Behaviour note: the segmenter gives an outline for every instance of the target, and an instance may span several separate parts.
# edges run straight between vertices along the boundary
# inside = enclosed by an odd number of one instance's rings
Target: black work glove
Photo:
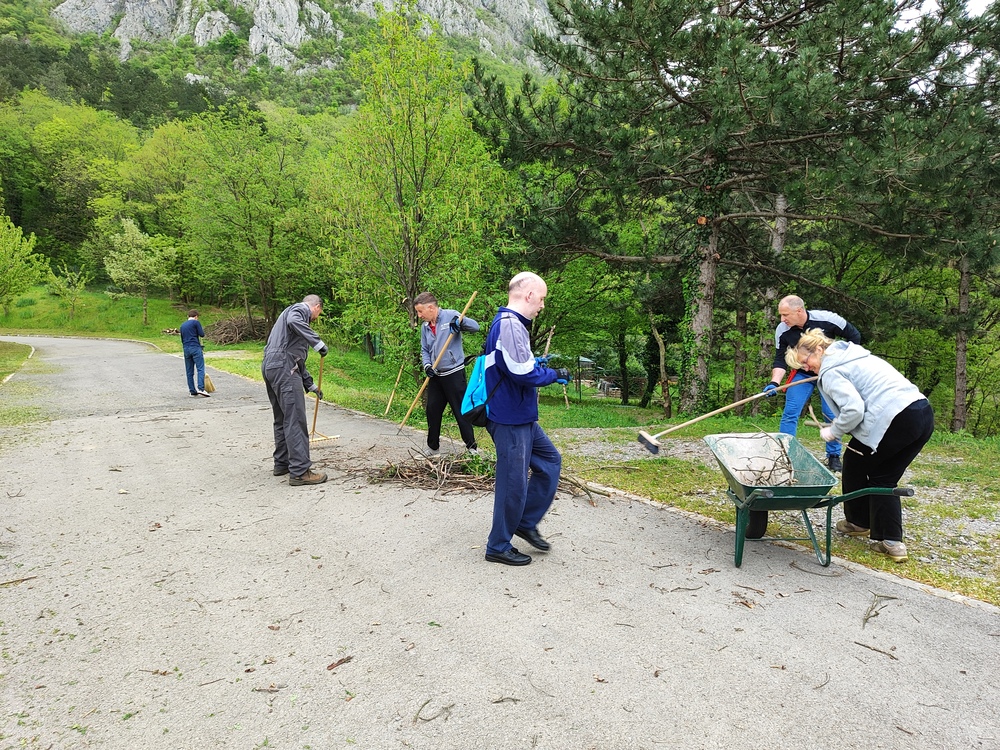
[[[322,400],[323,398],[323,393],[315,384],[308,390],[316,395],[317,399]]]
[[[450,331],[455,334],[461,334],[461,326],[460,321],[458,315],[451,320],[449,325]]]
[[[438,374],[437,372],[431,364],[424,364],[423,369],[425,374],[428,378],[437,376]]]
[[[566,368],[556,368],[557,382],[561,384],[567,384],[572,378],[570,371]]]
[[[325,357],[328,353],[328,348],[325,344],[318,350],[317,350],[319,354],[321,357]]]

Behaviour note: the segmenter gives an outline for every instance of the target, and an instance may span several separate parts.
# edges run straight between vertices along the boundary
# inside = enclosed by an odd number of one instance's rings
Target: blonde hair
[[[804,361],[819,348],[825,349],[834,342],[824,334],[821,329],[816,328],[803,333],[794,349],[790,348],[786,351],[785,360],[790,369],[805,370]]]

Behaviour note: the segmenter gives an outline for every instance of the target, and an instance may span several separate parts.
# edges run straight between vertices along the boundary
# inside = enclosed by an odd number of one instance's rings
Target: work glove
[[[553,355],[549,354],[548,355],[540,356],[535,357],[536,366],[537,365],[544,367],[548,365],[549,361]]]
[[[566,368],[557,368],[555,371],[557,375],[557,379],[556,382],[562,385],[566,385],[572,378],[570,371]]]
[[[431,364],[424,364],[423,369],[425,374],[428,378],[437,376],[438,373]]]
[[[769,398],[776,396],[778,392],[778,383],[771,381],[764,388],[762,392]]]
[[[450,331],[454,334],[461,334],[461,324],[458,315],[451,320],[449,324]]]
[[[314,393],[319,401],[323,399],[323,393],[320,389],[313,385],[310,391]]]
[[[820,433],[821,439],[825,442],[831,442],[837,439],[833,432],[832,428],[828,426],[825,426],[820,429]]]
[[[317,350],[319,354],[321,357],[325,357],[328,353],[328,347],[324,344]]]

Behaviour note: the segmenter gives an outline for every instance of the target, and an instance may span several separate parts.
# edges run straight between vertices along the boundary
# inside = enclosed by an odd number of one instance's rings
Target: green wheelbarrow
[[[824,466],[793,436],[782,433],[731,433],[705,436],[704,440],[712,451],[729,485],[727,493],[736,506],[735,566],[741,567],[745,540],[763,538],[767,540],[810,541],[821,565],[828,566],[831,560],[832,509],[844,501],[867,495],[882,495],[913,496],[911,488],[868,488],[841,495],[831,495],[830,491],[837,483],[837,477]],[[764,537],[767,521],[767,510],[799,510],[809,537]],[[826,532],[825,549],[821,548],[807,511],[826,508]]]

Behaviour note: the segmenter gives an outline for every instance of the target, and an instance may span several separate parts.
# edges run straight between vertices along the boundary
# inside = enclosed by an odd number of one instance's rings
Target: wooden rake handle
[[[708,418],[730,410],[737,407],[755,400],[768,396],[767,392],[762,392],[710,412],[690,420],[662,431],[652,436],[654,440],[669,433],[694,424]],[[815,376],[796,381],[778,387],[777,390],[781,391],[799,384],[810,383],[818,380],[818,376]]]

